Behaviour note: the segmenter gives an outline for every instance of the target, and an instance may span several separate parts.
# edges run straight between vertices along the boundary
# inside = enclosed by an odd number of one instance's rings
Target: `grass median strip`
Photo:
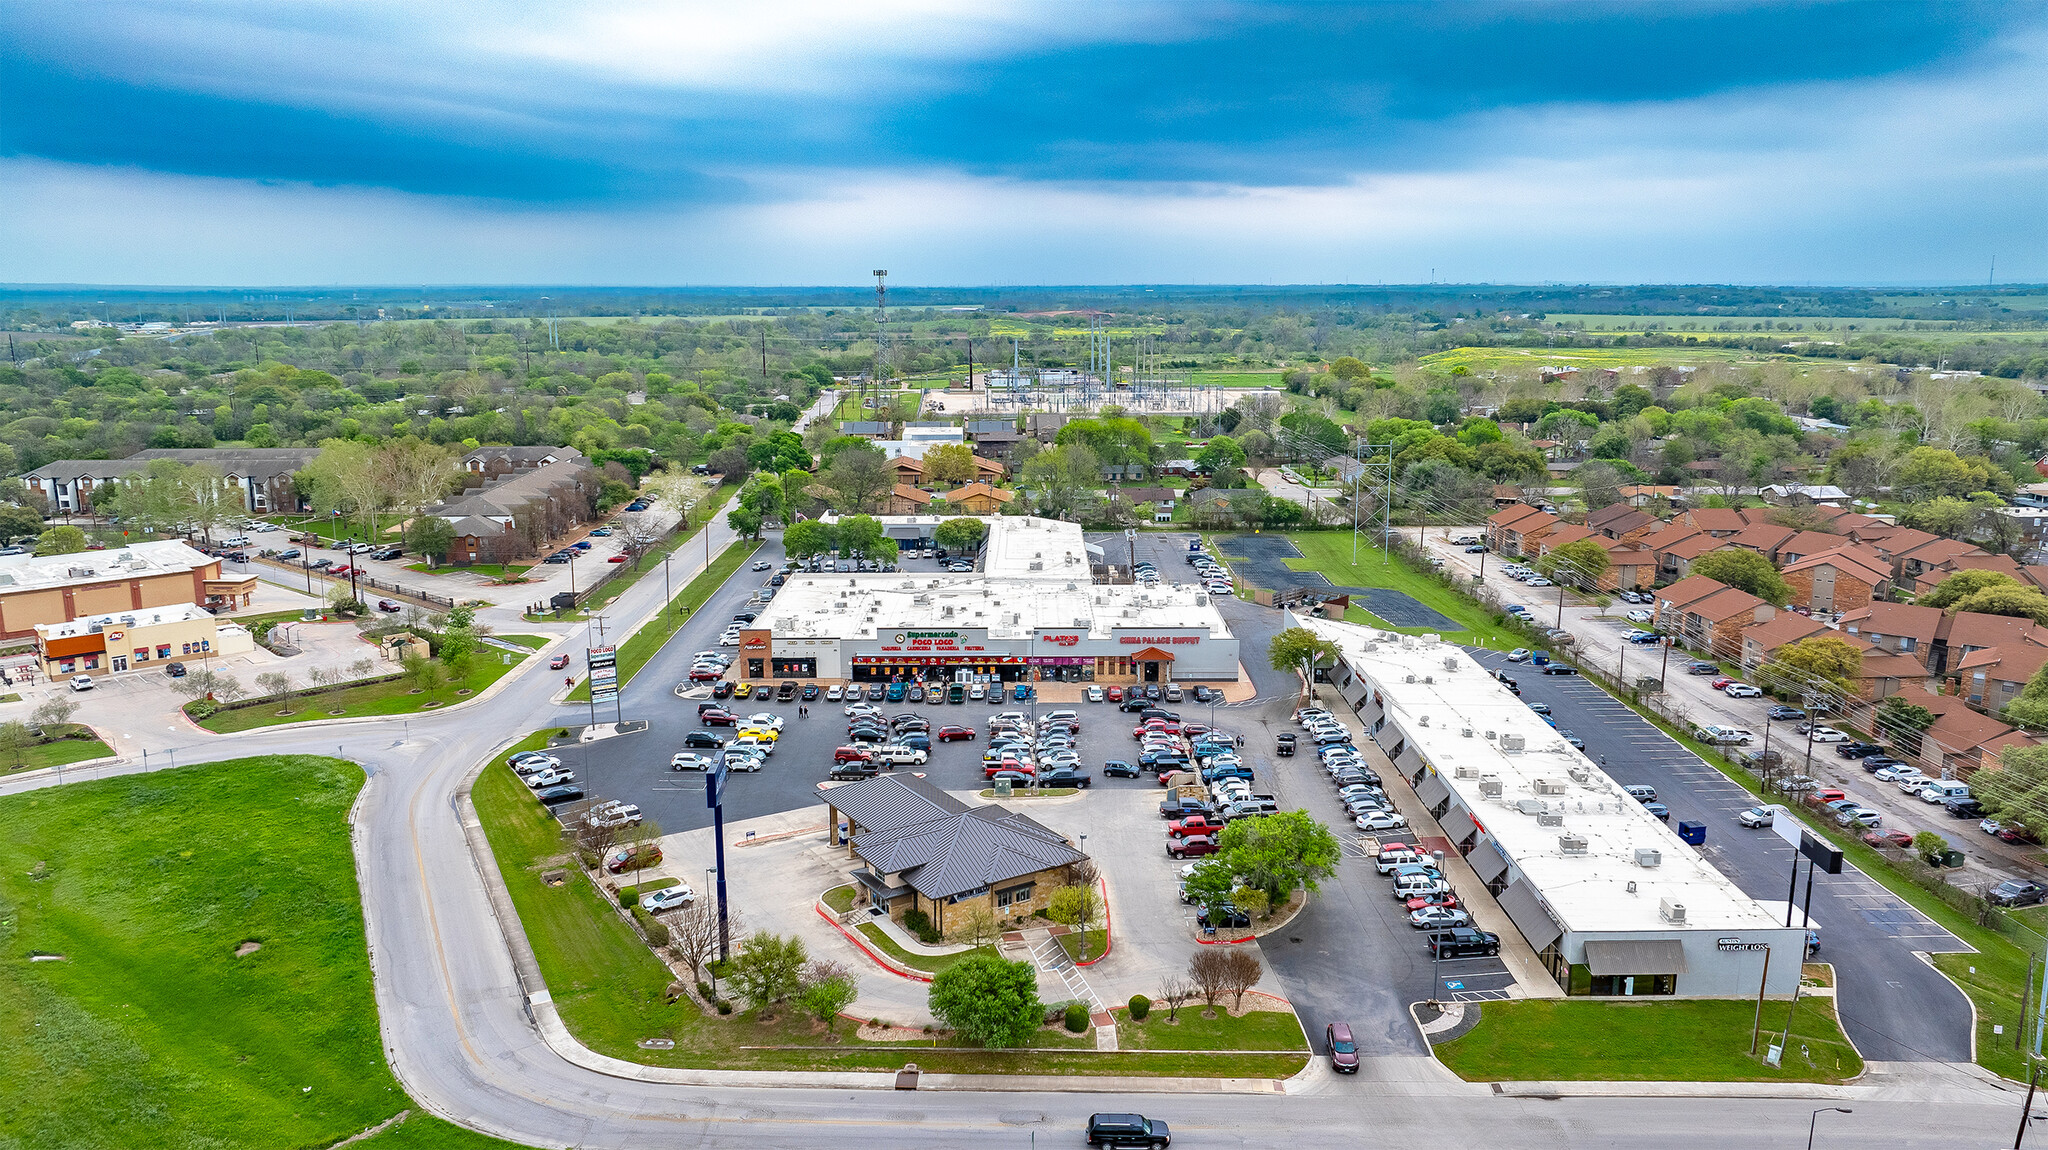
[[[1612,1002],[1580,1000],[1527,1000],[1483,1003],[1480,1022],[1468,1033],[1434,1051],[1446,1066],[1468,1081],[1754,1081],[1843,1082],[1862,1072],[1862,1062],[1835,1021],[1831,998],[1800,1000],[1781,1069],[1767,1066],[1759,1055],[1774,1039],[1768,1028],[1753,1057],[1750,1050],[1755,1003],[1727,1000],[1699,1000]],[[1764,1027],[1784,1027],[1789,1003],[1777,1001],[1765,1003]]]
[[[670,623],[678,621],[682,611],[695,611],[745,563],[760,546],[759,542],[741,540],[730,545],[687,585],[673,596],[660,614],[643,625],[617,647],[617,664],[621,686],[629,682],[639,669],[649,662],[673,634]],[[589,700],[589,683],[587,677],[567,697],[567,701],[580,702]]]
[[[941,955],[924,955],[905,950],[874,922],[857,923],[857,929],[862,936],[897,962],[909,968],[931,974],[936,974],[978,954],[995,955],[994,947],[984,947]]]
[[[199,721],[199,726],[219,734],[267,726],[327,719],[366,716],[405,716],[433,711],[472,698],[518,666],[527,656],[486,646],[473,656],[471,669],[465,677],[419,693],[409,677],[307,695],[295,695],[285,700],[221,711]]]

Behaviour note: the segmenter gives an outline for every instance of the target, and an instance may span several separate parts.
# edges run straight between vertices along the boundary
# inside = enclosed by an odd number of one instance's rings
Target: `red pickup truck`
[[[854,746],[840,746],[834,750],[833,760],[834,764],[857,763],[867,763],[872,761],[872,755],[865,749]]]
[[[984,772],[985,778],[993,778],[996,773],[1003,771],[1009,771],[1018,772],[1035,778],[1035,766],[1016,759],[1005,759],[994,761],[984,761]]]
[[[1168,832],[1170,836],[1216,835],[1222,833],[1223,823],[1212,816],[1204,814],[1195,814],[1168,823]]]
[[[1172,858],[1181,859],[1191,856],[1201,856],[1215,854],[1219,849],[1216,839],[1210,836],[1199,835],[1195,836],[1173,836],[1168,839],[1167,852]]]

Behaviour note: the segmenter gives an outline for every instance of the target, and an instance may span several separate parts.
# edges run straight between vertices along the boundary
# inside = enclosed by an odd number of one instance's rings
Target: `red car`
[[[1913,836],[1901,830],[1894,830],[1889,832],[1872,831],[1862,836],[1865,843],[1873,847],[1882,848],[1890,847],[1903,849],[1912,846]]]
[[[1121,702],[1124,696],[1123,687],[1116,685],[1107,686],[1106,695],[1108,702]]]
[[[1444,892],[1438,894],[1412,897],[1405,902],[1405,909],[1411,912],[1429,907],[1457,908],[1458,901],[1454,893]]]
[[[627,557],[622,555],[616,555],[607,559],[607,563],[618,564],[628,562]]]
[[[570,658],[568,654],[560,654],[551,659],[548,665],[550,669],[562,669],[568,666]]]
[[[999,772],[1006,771],[1015,772],[1035,777],[1035,769],[1032,765],[1013,759],[1004,759],[999,761],[984,763],[985,778],[991,778]]]
[[[735,727],[739,724],[737,717],[727,710],[713,708],[702,712],[699,716],[700,723],[710,726],[724,726]]]
[[[1710,682],[1710,687],[1715,690],[1721,690],[1736,682],[1734,678],[1722,676],[1715,679]]]
[[[847,763],[866,763],[872,761],[872,756],[868,750],[854,746],[840,746],[834,750],[833,761],[835,765]]]
[[[692,670],[688,677],[690,682],[713,682],[721,680],[723,676],[721,672],[707,668]]]
[[[977,733],[971,728],[963,726],[948,725],[942,727],[937,734],[937,740],[941,742],[962,741],[974,741]]]
[[[351,574],[354,569],[350,566],[344,565],[330,567],[326,572],[328,576],[345,577]]]

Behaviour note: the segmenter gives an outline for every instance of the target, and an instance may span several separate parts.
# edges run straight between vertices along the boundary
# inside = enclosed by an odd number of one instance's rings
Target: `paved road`
[[[573,709],[551,705],[554,681],[544,670],[522,670],[490,696],[460,710],[412,722],[405,742],[388,723],[282,727],[223,737],[174,737],[183,764],[260,753],[340,753],[363,763],[371,775],[353,820],[382,1032],[395,1070],[421,1105],[475,1129],[539,1146],[682,1147],[840,1143],[899,1147],[956,1146],[967,1142],[1027,1146],[1043,1131],[1051,1140],[1074,1139],[1087,1112],[1131,1108],[1171,1118],[1181,1146],[1263,1146],[1279,1137],[1302,1146],[1356,1146],[1369,1111],[1370,1136],[1446,1146],[1505,1142],[1520,1147],[1669,1147],[1791,1145],[1814,1103],[1802,1098],[1667,1098],[1648,1109],[1635,1089],[1623,1097],[1525,1098],[1447,1081],[1422,1059],[1374,1058],[1357,1080],[1312,1079],[1296,1097],[1182,1095],[952,1092],[887,1095],[805,1085],[799,1075],[785,1088],[677,1086],[612,1077],[565,1062],[539,1042],[453,806],[455,792],[475,763],[539,721],[573,721]],[[2018,1096],[1964,1086],[1871,1087],[1849,1116],[1828,1115],[1834,1145],[1875,1138],[1900,1147],[1986,1145],[2010,1131]],[[613,613],[622,619],[655,607],[662,589],[643,580]],[[68,778],[138,771],[138,763],[67,772]],[[48,780],[16,778],[0,782],[0,793],[18,792]],[[1941,1122],[1927,1121],[1927,1098],[1942,1102]]]
[[[1811,917],[1822,933],[1824,957],[1836,966],[1839,1006],[1846,1031],[1867,1058],[1880,1061],[1968,1061],[1972,1050],[1973,1018],[1968,998],[1915,953],[1969,950],[1964,943],[1855,868],[1846,866],[1841,876],[1819,876],[1814,885]],[[1526,701],[1550,704],[1561,729],[1569,729],[1586,741],[1588,754],[1624,785],[1651,784],[1675,821],[1696,820],[1706,824],[1708,839],[1703,849],[1713,864],[1756,899],[1781,904],[1786,900],[1793,849],[1770,830],[1745,829],[1734,821],[1735,813],[1755,804],[1748,793],[1583,677],[1541,675],[1526,664],[1511,664],[1495,652],[1472,652],[1484,666],[1506,670],[1517,679]],[[1804,907],[1804,871],[1798,898]]]

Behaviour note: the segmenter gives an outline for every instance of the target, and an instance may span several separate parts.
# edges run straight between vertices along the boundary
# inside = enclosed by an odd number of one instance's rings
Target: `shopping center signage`
[[[1072,647],[1078,645],[1082,636],[1078,634],[1046,634],[1040,636],[1041,642],[1058,645],[1064,647]]]
[[[1176,636],[1164,637],[1120,636],[1119,643],[1127,645],[1162,646],[1175,645],[1191,645],[1200,644],[1201,636]]]
[[[895,632],[889,638],[894,642],[881,645],[879,649],[883,651],[915,653],[937,653],[980,652],[986,649],[978,636],[968,636],[959,631],[909,631]]]
[[[1766,942],[1752,942],[1733,937],[1723,937],[1716,940],[1716,948],[1721,951],[1764,951],[1770,949],[1770,944]]]

